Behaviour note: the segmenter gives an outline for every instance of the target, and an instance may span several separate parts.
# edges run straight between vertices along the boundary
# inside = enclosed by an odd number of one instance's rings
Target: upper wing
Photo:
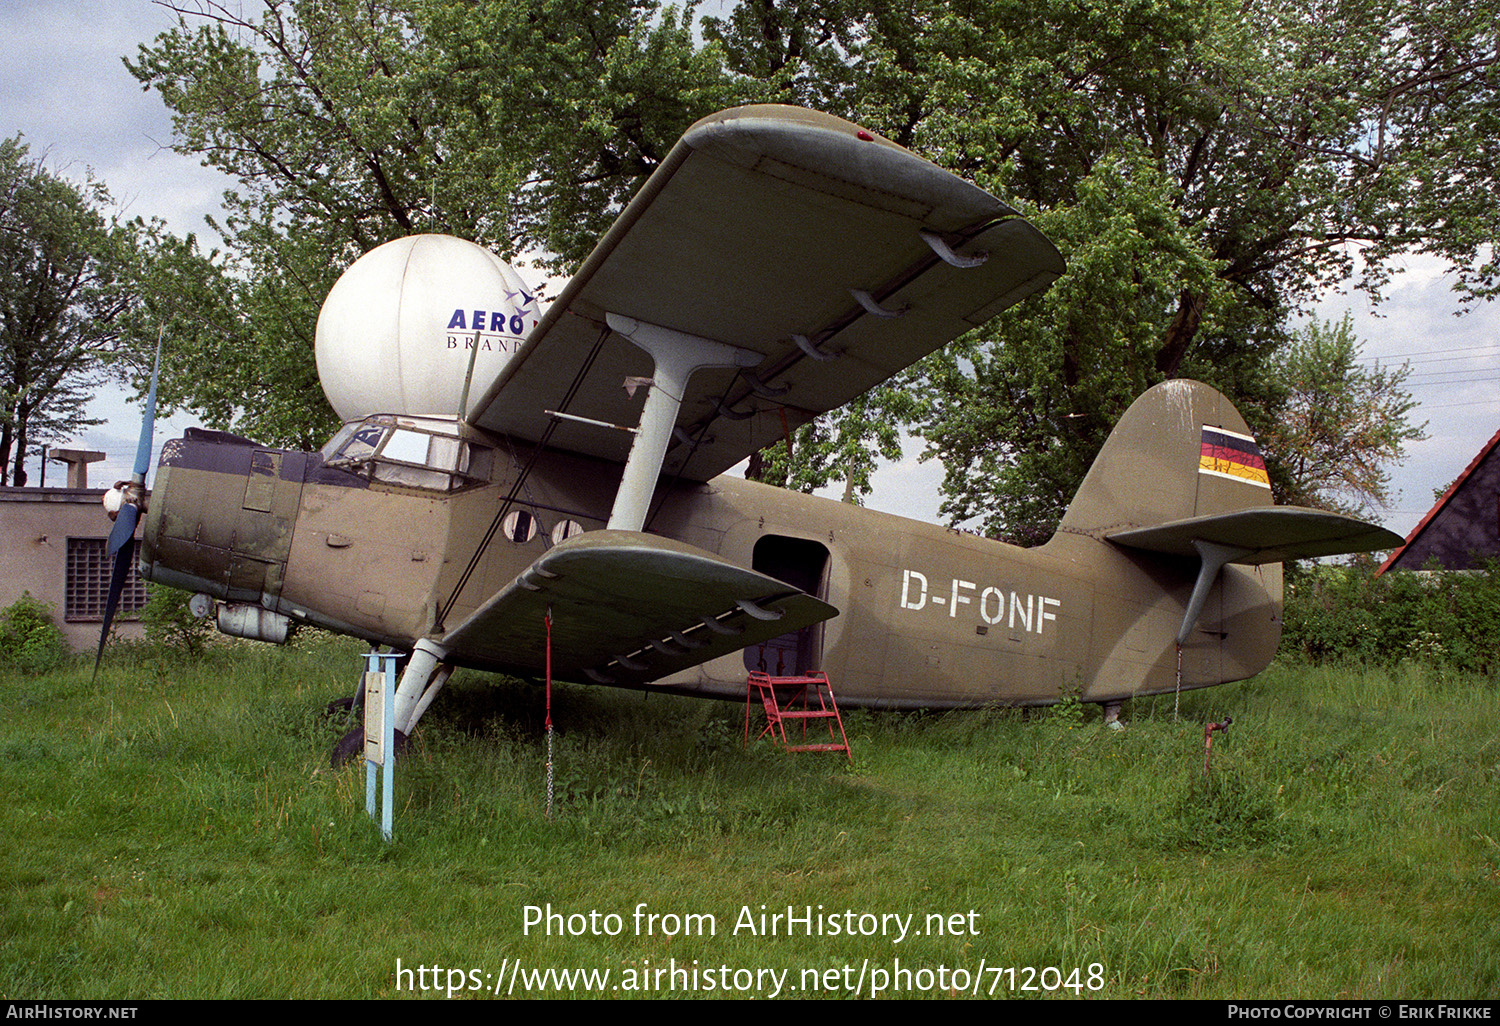
[[[662,470],[699,481],[717,475],[815,415],[842,405],[960,334],[1053,282],[1064,270],[1062,258],[1044,237],[993,196],[878,136],[829,115],[787,106],[752,106],[721,112],[692,126],[617,220],[477,407],[470,420],[482,428],[537,442],[552,425],[551,446],[621,461],[631,445],[628,434],[552,418],[552,410],[633,428],[643,399],[626,396],[624,378],[652,375],[652,361],[627,339],[610,336],[604,315],[615,314],[755,351],[764,357],[751,371],[703,370],[694,375],[678,416],[679,431]],[[878,316],[870,308],[902,311],[899,317]]]
[[[600,683],[644,683],[835,616],[839,610],[778,580],[736,566],[684,543],[642,533],[602,530],[575,536],[546,551],[532,566],[441,639],[444,646],[479,665],[528,672],[540,672],[547,657],[543,617],[552,617],[552,669],[563,676],[581,674]]]

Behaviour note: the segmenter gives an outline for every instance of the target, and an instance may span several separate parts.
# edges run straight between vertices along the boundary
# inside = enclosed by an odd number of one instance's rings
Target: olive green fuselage
[[[656,681],[651,689],[743,699],[747,669],[827,672],[845,703],[891,707],[963,707],[1051,702],[1067,693],[1098,702],[1242,679],[1262,670],[1276,651],[1281,621],[1281,567],[1226,566],[1179,657],[1175,641],[1197,570],[1197,561],[1124,549],[1089,534],[1064,532],[1038,548],[1023,549],[977,536],[724,476],[707,483],[662,484],[645,529],[786,581],[838,607],[840,615],[822,624]],[[441,638],[567,533],[604,527],[621,474],[618,464],[544,451],[516,490],[521,459],[500,439],[490,480],[443,492],[386,483],[325,464],[321,454],[270,450],[230,436],[194,431],[165,449],[144,531],[143,572],[152,579],[398,648]],[[453,650],[451,662],[483,669],[540,674],[542,666],[482,661]]]

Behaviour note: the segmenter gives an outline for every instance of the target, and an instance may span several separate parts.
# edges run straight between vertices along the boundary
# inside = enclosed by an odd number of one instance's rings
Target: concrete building
[[[53,608],[54,619],[73,651],[89,651],[97,647],[111,573],[111,561],[106,549],[111,524],[100,503],[105,490],[87,487],[86,464],[104,458],[102,453],[74,450],[52,450],[49,457],[68,465],[68,487],[55,488],[0,488],[0,550],[3,554],[3,570],[0,574],[0,609],[8,606],[27,592]],[[134,615],[145,603],[145,589],[132,566],[116,620],[117,637],[140,638],[144,634]]]

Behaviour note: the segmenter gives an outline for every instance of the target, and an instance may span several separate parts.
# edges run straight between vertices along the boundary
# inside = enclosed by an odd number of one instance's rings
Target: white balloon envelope
[[[537,299],[513,268],[488,250],[468,241],[445,235],[415,235],[389,242],[362,256],[344,272],[325,300],[317,323],[315,348],[318,373],[325,395],[342,421],[351,421],[376,413],[457,418],[470,411],[459,410],[472,358],[474,370],[467,394],[471,410],[512,357],[540,317]]]

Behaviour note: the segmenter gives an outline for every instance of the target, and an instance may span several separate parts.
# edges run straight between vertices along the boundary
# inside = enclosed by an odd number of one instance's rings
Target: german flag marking
[[[1202,428],[1200,451],[1199,472],[1232,479],[1270,489],[1269,478],[1261,452],[1253,437],[1206,426]]]

